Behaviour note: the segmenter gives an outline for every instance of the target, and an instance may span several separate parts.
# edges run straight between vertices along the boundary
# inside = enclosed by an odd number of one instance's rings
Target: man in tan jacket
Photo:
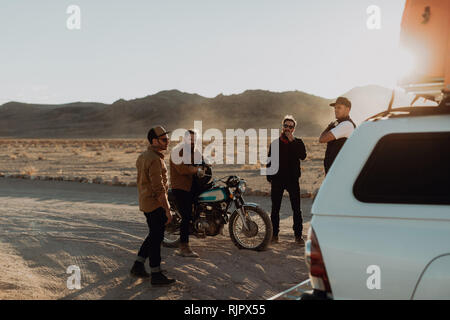
[[[169,142],[167,132],[162,126],[157,126],[149,130],[147,138],[150,144],[147,151],[143,152],[138,158],[136,162],[137,172],[137,182],[139,197],[139,208],[145,215],[149,229],[149,233],[141,246],[136,260],[130,272],[132,276],[143,278],[148,278],[150,275],[146,272],[144,263],[148,257],[151,271],[151,285],[169,285],[175,283],[175,280],[167,278],[161,271],[160,265],[161,261],[161,244],[164,237],[165,225],[172,220],[168,198],[168,184],[167,169],[164,160],[163,151],[167,150]]]
[[[183,154],[184,149],[191,151],[190,156],[185,158],[189,161],[176,164],[171,157],[170,164],[170,176],[172,192],[175,198],[176,205],[182,217],[180,229],[180,246],[178,254],[185,257],[190,257],[199,258],[198,254],[193,251],[192,250],[189,245],[189,227],[192,213],[192,209],[195,193],[194,178],[199,172],[199,166],[195,166],[195,158],[201,161],[202,159],[201,153],[195,150],[196,133],[192,130],[188,130],[185,135],[184,148],[180,150],[174,150],[173,152],[179,152],[179,156],[184,159]]]

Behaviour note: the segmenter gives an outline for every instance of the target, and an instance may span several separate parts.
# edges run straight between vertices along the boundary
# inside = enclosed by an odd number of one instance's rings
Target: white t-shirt
[[[329,131],[334,135],[334,137],[337,139],[343,138],[347,138],[353,133],[354,129],[354,128],[353,124],[349,121],[344,121],[339,124],[339,125]]]

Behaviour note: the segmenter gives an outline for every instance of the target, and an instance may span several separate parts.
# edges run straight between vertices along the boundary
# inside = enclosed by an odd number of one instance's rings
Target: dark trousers
[[[143,258],[149,258],[149,263],[151,268],[155,268],[160,266],[161,260],[161,244],[164,238],[165,226],[167,219],[164,209],[161,207],[151,212],[144,213],[149,229],[149,233],[140,248],[138,255]]]
[[[273,227],[273,235],[278,237],[279,230],[280,216],[279,214],[284,190],[288,191],[292,209],[293,211],[293,227],[294,233],[296,237],[300,237],[302,235],[303,225],[302,213],[301,209],[300,188],[299,181],[298,179],[292,180],[276,180],[274,179],[271,183],[271,196],[272,206],[271,219]]]
[[[176,205],[182,217],[180,229],[180,243],[189,243],[189,229],[190,221],[192,218],[192,207],[194,199],[194,193],[192,190],[188,192],[184,190],[178,189],[173,189],[172,191],[175,198]]]

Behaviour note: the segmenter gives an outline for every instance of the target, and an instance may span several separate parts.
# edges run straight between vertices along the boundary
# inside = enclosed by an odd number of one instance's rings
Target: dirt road
[[[38,181],[0,178],[0,262],[0,299],[266,299],[306,279],[307,273],[303,258],[304,250],[293,243],[292,218],[288,199],[284,198],[281,213],[282,217],[280,243],[264,252],[255,252],[236,249],[227,234],[204,240],[192,238],[191,245],[200,255],[200,259],[183,258],[176,255],[174,249],[163,248],[163,268],[168,270],[168,274],[178,280],[177,284],[168,288],[153,288],[148,281],[132,279],[128,273],[139,247],[147,232],[144,216],[138,211],[136,189],[129,187],[120,187],[59,181]],[[81,268],[81,289],[67,290],[67,266],[76,265]],[[246,201],[258,203],[270,213],[270,199],[263,197],[247,197]],[[311,199],[301,199],[305,222],[310,220]]]

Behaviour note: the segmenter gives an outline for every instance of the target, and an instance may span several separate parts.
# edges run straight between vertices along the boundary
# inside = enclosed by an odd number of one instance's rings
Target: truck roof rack
[[[438,106],[412,106],[393,108],[392,107],[394,99],[394,90],[387,110],[374,115],[364,121],[377,121],[386,118],[411,117],[416,116],[435,115],[450,114],[450,92],[444,92],[444,97]],[[427,98],[426,96],[418,95],[413,101],[413,104],[419,97]],[[433,101],[435,100],[429,99]]]

